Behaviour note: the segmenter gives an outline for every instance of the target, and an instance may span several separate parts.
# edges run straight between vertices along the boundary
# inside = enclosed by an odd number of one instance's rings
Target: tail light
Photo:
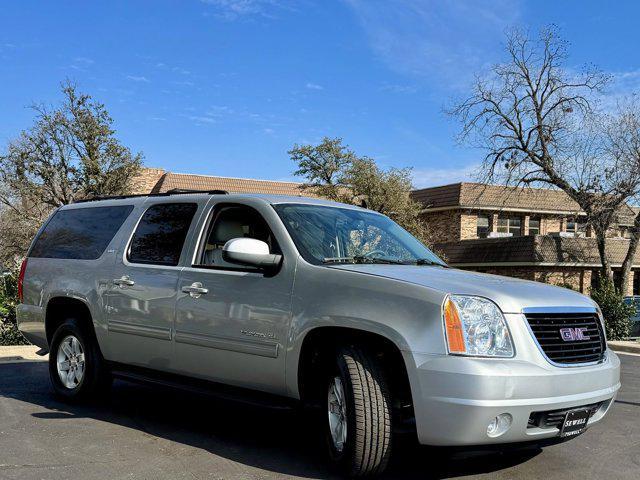
[[[22,262],[18,279],[18,297],[20,302],[22,303],[23,301],[23,290],[24,278],[27,265],[27,258],[25,258]]]

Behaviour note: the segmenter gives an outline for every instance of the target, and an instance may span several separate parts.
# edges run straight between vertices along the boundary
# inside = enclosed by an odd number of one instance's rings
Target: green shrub
[[[623,340],[629,336],[631,324],[630,319],[635,313],[635,308],[624,303],[623,296],[615,287],[612,281],[607,278],[600,279],[597,286],[591,293],[592,299],[599,305],[605,320],[605,327],[608,340]]]
[[[17,278],[15,274],[0,274],[0,304],[0,345],[24,345],[29,344],[19,331],[17,327],[16,316],[16,307],[18,303],[17,290]]]

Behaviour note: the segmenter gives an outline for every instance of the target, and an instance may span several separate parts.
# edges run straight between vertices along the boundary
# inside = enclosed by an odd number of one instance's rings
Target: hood
[[[382,277],[420,285],[432,289],[451,294],[473,295],[487,298],[495,302],[504,313],[522,313],[522,308],[545,307],[554,307],[567,308],[571,307],[590,308],[595,308],[596,304],[588,297],[568,289],[532,281],[455,269],[431,266],[392,265],[382,264],[344,264],[333,265],[329,268],[344,270]]]

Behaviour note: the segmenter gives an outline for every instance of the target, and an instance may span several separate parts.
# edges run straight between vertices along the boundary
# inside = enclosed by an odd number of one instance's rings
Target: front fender
[[[421,286],[383,277],[320,266],[311,265],[299,259],[292,300],[292,314],[286,360],[286,378],[287,388],[291,396],[299,398],[298,375],[299,361],[305,338],[312,330],[323,327],[339,327],[362,331],[379,335],[389,340],[402,352],[418,352],[428,354],[445,354],[446,350],[442,325],[441,309],[444,293]]]

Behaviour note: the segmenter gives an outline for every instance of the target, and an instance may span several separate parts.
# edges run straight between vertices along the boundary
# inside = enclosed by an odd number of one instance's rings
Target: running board
[[[111,372],[114,378],[135,383],[139,383],[186,391],[199,395],[210,396],[221,400],[234,402],[255,407],[279,410],[291,410],[299,407],[300,402],[294,399],[244,388],[231,386],[209,381],[173,374],[166,373],[140,367],[111,363]]]

